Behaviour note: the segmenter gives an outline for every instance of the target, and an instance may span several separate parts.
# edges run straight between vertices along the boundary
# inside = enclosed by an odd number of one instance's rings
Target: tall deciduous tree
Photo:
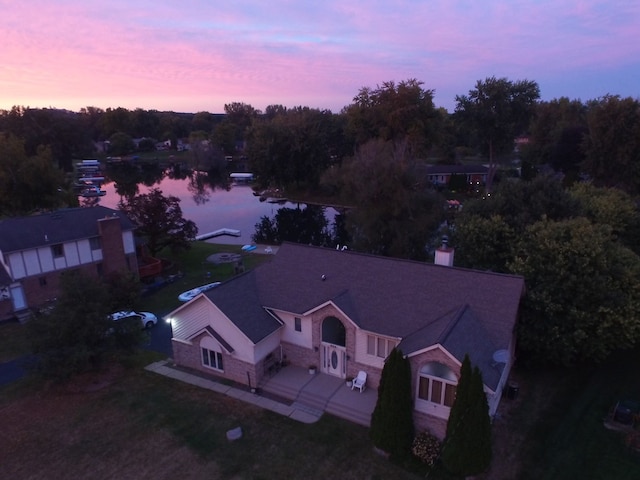
[[[394,348],[386,361],[384,366],[378,391],[378,399],[371,420],[370,436],[375,446],[395,457],[403,457],[410,454],[414,435],[412,394],[411,387],[411,372],[409,362],[398,348]]]
[[[435,108],[433,102],[434,91],[423,89],[423,82],[413,79],[408,79],[397,84],[392,81],[385,82],[376,88],[363,87],[354,98],[352,104],[344,108],[343,112],[347,118],[347,129],[354,138],[357,146],[364,144],[374,139],[378,139],[407,145],[412,155],[424,154],[442,127],[443,118]]]
[[[465,355],[462,365],[456,392],[456,397],[448,418],[446,437],[441,449],[441,459],[446,469],[455,474],[465,476],[480,474],[490,466],[492,454],[491,449],[491,428],[488,405],[481,373],[477,366],[473,369],[468,355]]]
[[[482,81],[477,81],[475,88],[469,91],[468,95],[462,95],[456,96],[456,116],[476,138],[489,158],[489,171],[486,184],[487,190],[491,190],[493,178],[497,169],[497,156],[513,150],[515,138],[527,130],[535,104],[539,97],[539,88],[536,82],[527,80],[511,81],[505,78],[490,77]]]
[[[529,227],[517,248],[518,255],[510,265],[512,272],[525,276],[527,291],[518,330],[520,350],[535,361],[567,365],[586,360],[604,360],[612,351],[628,348],[636,344],[640,339],[640,257],[614,240],[609,226],[594,224],[583,218],[558,221],[544,220]]]
[[[426,259],[426,247],[444,218],[444,199],[436,192],[428,188],[425,182],[419,180],[414,171],[406,151],[399,146],[377,139],[361,146],[354,157],[344,162],[340,168],[336,168],[323,179],[327,183],[333,183],[334,187],[341,192],[343,202],[356,207],[349,214],[347,221],[347,229],[351,238],[350,247],[356,250],[380,255],[421,260]]]
[[[464,221],[457,222],[453,234],[453,243],[456,247],[456,263],[460,266],[481,270],[488,270],[498,272],[508,272],[507,264],[512,258],[513,254],[512,250],[517,238],[514,231],[501,216],[496,214],[487,218],[477,215],[467,216]]]
[[[272,115],[255,121],[247,133],[247,153],[251,159],[253,172],[259,181],[265,184],[273,183],[282,187],[312,189],[317,186],[321,175],[339,153],[341,141],[341,136],[336,117],[329,111],[298,107],[293,109],[275,111]]]
[[[609,226],[615,238],[640,255],[640,210],[638,205],[630,195],[617,188],[599,188],[588,182],[581,182],[573,186],[570,191],[570,195],[580,203],[582,214],[594,223]]]
[[[45,376],[57,380],[64,380],[76,374],[101,368],[111,356],[120,352],[130,352],[142,339],[142,331],[138,318],[130,321],[114,322],[108,318],[110,311],[108,289],[98,280],[78,272],[69,272],[61,277],[61,292],[52,311],[39,314],[28,325],[34,354],[38,357],[35,366],[36,371]]]
[[[593,179],[596,185],[605,186],[616,186],[633,195],[640,193],[640,100],[615,96],[607,96],[589,104],[588,123],[589,134],[585,139],[584,146],[586,157],[583,165],[585,170]]]
[[[6,137],[0,133],[0,215],[21,215],[29,213],[37,209],[53,209],[62,206],[64,199],[62,188],[64,184],[64,173],[55,166],[48,148],[39,148],[36,155],[28,156],[25,150],[24,141],[12,135]]]
[[[562,172],[565,176],[565,186],[577,180],[584,157],[582,146],[584,136],[588,133],[587,124],[587,107],[579,100],[569,100],[566,96],[547,102],[536,103],[534,117],[531,122],[529,143],[523,147],[523,158],[534,165],[549,164],[557,171]]]
[[[146,239],[147,244],[150,254],[154,257],[162,248],[168,247],[175,251],[190,248],[190,242],[197,236],[198,229],[193,221],[184,219],[179,203],[180,199],[174,196],[165,197],[160,189],[154,188],[149,193],[135,196],[119,203],[119,207],[132,221],[138,225],[137,233]]]

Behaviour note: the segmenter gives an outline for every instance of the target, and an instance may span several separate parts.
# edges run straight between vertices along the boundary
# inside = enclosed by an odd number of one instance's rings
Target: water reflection
[[[225,228],[241,230],[241,237],[219,237],[209,240],[216,243],[246,244],[254,241],[258,242],[277,243],[288,241],[310,244],[331,246],[337,243],[345,243],[339,235],[341,231],[340,225],[344,225],[343,216],[331,207],[311,206],[289,202],[278,204],[259,201],[250,186],[232,184],[227,175],[221,176],[211,172],[187,170],[183,165],[170,165],[164,169],[152,166],[139,167],[135,165],[109,165],[106,171],[107,182],[102,187],[108,192],[104,197],[85,199],[112,208],[118,208],[118,202],[134,195],[148,193],[151,188],[159,188],[165,196],[174,196],[179,199],[184,218],[194,221],[202,234]]]

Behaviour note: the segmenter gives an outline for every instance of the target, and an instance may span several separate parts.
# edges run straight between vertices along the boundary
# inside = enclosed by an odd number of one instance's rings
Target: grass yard
[[[241,245],[234,245],[216,244],[204,242],[192,242],[190,250],[174,255],[162,252],[159,256],[171,259],[175,265],[171,273],[182,272],[185,276],[164,287],[154,294],[141,298],[138,308],[140,310],[148,310],[158,314],[163,315],[178,307],[181,303],[178,299],[178,294],[204,284],[226,280],[235,275],[234,264],[230,263],[213,264],[206,261],[209,256],[216,253],[233,253],[242,254],[245,271],[252,269],[260,264],[270,260],[272,256],[263,254],[242,252]]]
[[[104,384],[94,378],[80,378],[72,389],[38,384],[31,378],[0,388],[0,414],[3,421],[0,431],[0,463],[4,478],[28,479],[69,478],[128,478],[185,479],[216,478],[235,479],[324,478],[385,479],[420,478],[373,453],[366,428],[326,415],[317,424],[307,425],[209,391],[190,386],[144,371],[142,367],[158,358],[155,352],[140,352],[135,368],[120,372]],[[603,420],[617,399],[640,399],[640,378],[637,372],[640,359],[640,348],[617,355],[603,365],[561,370],[515,370],[512,377],[520,386],[517,400],[504,399],[494,422],[494,460],[490,472],[476,478],[491,480],[603,479],[630,480],[640,479],[640,457],[627,449],[624,434],[605,429]],[[235,274],[233,264],[205,264],[206,257],[216,252],[240,253],[240,246],[194,242],[192,249],[173,258],[185,276],[142,300],[139,308],[163,315],[179,305],[178,294],[201,284],[225,280]],[[0,363],[29,352],[25,326],[15,323],[0,324]],[[268,255],[250,254],[244,256],[246,270],[272,258]],[[227,442],[224,432],[241,425],[245,436],[237,442]],[[432,474],[428,478],[437,479],[443,476]]]
[[[17,358],[25,354],[30,352],[31,348],[28,336],[27,337],[26,327],[16,322],[8,322],[0,325],[0,364]]]
[[[494,462],[490,474],[484,477],[488,480],[513,479],[531,480],[574,479],[601,479],[634,480],[640,478],[640,456],[627,450],[624,434],[605,429],[603,420],[618,399],[640,399],[640,378],[636,372],[640,359],[640,349],[616,355],[602,365],[563,370],[543,371],[516,371],[514,375],[520,386],[519,398],[515,401],[504,399],[501,404],[498,417],[494,422]]]
[[[312,425],[303,424],[216,393],[183,384],[139,369],[123,372],[111,383],[98,391],[80,392],[63,388],[36,389],[25,382],[1,390],[0,410],[4,425],[0,433],[0,461],[4,478],[35,479],[63,478],[174,479],[222,478],[227,479],[318,479],[331,477],[345,479],[420,479],[372,452],[367,429],[329,416]],[[234,442],[226,440],[225,431],[238,426],[243,428],[243,438]]]

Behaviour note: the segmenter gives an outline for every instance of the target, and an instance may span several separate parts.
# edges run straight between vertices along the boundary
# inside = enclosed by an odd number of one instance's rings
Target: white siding
[[[49,272],[54,270],[54,266],[52,253],[50,247],[41,247],[37,249],[41,268],[43,273]]]
[[[64,250],[64,255],[67,261],[67,265],[71,267],[80,265],[80,260],[77,246],[76,242],[71,242],[63,244]]]
[[[277,311],[275,312],[284,323],[284,328],[280,330],[281,332],[281,339],[286,342],[307,348],[312,348],[311,318],[309,317],[298,316],[301,320],[301,332],[295,331],[295,323],[294,325],[296,315],[286,312]]]
[[[40,263],[39,260],[37,250],[28,250],[23,252],[23,260],[26,268],[26,272],[27,276],[33,275],[37,275],[41,273]]]
[[[77,246],[79,257],[79,261],[83,264],[90,263],[94,261],[92,254],[91,248],[90,247],[90,243],[88,239],[84,239],[77,242]]]
[[[122,234],[123,238],[123,242],[124,250],[125,254],[130,254],[135,253],[136,249],[135,248],[134,236],[132,231],[126,231]]]
[[[13,253],[8,255],[8,261],[10,270],[12,275],[14,279],[18,279],[22,278],[26,276],[26,272],[21,252]]]
[[[186,340],[194,334],[202,330],[209,325],[234,349],[233,356],[241,360],[251,363],[254,361],[254,347],[251,341],[216,307],[206,297],[202,296],[191,302],[174,314],[170,314],[173,332],[173,337],[180,340]]]
[[[281,337],[280,333],[283,329],[280,329],[267,337],[260,342],[255,346],[254,353],[254,357],[253,361],[256,363],[264,358],[268,353],[272,352],[279,347],[281,341]]]
[[[206,327],[208,320],[206,301],[197,300],[186,305],[177,314],[171,316],[171,323],[174,337],[178,339],[185,340],[194,332]]]
[[[65,255],[61,257],[55,257],[53,258],[55,269],[63,269],[67,267],[66,259]]]

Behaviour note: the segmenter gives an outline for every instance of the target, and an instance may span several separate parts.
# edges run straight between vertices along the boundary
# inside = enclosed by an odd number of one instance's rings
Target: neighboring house
[[[378,387],[386,356],[396,346],[411,360],[415,424],[443,437],[463,358],[466,353],[482,372],[491,415],[495,413],[513,361],[514,334],[524,283],[522,277],[453,268],[453,249],[442,247],[436,253],[436,265],[316,247],[284,243],[271,261],[200,295],[166,316],[172,323],[174,360],[177,364],[245,384],[259,385],[268,378],[268,368],[273,358],[304,367],[316,365],[321,373],[343,378],[354,376],[362,369],[368,373],[367,385]]]
[[[438,186],[447,186],[453,175],[463,175],[468,185],[485,185],[488,173],[488,168],[483,165],[429,165],[426,169],[427,178],[429,183]]]
[[[0,219],[0,319],[12,318],[55,299],[60,292],[60,273],[77,268],[93,276],[102,276],[115,271],[129,270],[137,273],[138,269],[133,231],[136,226],[119,211],[100,206],[95,207],[66,209],[40,215]]]

